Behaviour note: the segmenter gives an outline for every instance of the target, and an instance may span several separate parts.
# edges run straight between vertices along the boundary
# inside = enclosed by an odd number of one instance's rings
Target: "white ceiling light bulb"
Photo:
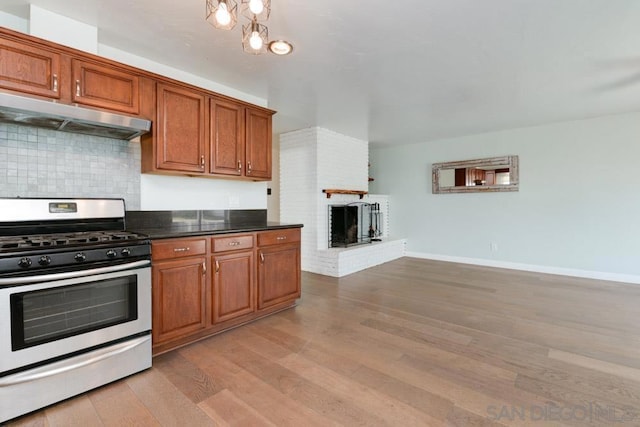
[[[262,13],[264,9],[264,5],[262,0],[250,0],[249,3],[249,8],[252,13],[256,15],[258,15]]]
[[[224,26],[228,25],[231,21],[231,16],[228,10],[228,8],[226,2],[220,2],[217,10],[215,14],[216,21],[221,25]]]
[[[249,40],[249,43],[252,49],[256,50],[260,50],[261,49],[263,45],[263,41],[260,35],[257,31],[253,31]]]

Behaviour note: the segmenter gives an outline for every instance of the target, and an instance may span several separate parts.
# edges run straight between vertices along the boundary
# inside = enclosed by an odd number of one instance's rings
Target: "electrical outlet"
[[[493,242],[491,242],[490,245],[490,249],[492,252],[496,252],[498,251],[498,247],[497,243]]]

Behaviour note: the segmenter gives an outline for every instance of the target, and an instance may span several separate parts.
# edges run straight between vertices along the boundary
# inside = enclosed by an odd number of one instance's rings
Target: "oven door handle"
[[[78,369],[88,365],[96,363],[132,349],[147,342],[151,339],[150,335],[146,335],[138,338],[120,343],[92,352],[88,355],[80,355],[68,360],[58,362],[28,371],[8,376],[4,378],[0,378],[0,387],[5,387],[36,380]]]
[[[91,269],[68,272],[50,274],[46,275],[38,275],[22,277],[6,278],[0,278],[0,286],[28,284],[42,282],[84,277],[91,275],[109,273],[127,270],[136,268],[149,266],[151,263],[148,259],[135,262]]]

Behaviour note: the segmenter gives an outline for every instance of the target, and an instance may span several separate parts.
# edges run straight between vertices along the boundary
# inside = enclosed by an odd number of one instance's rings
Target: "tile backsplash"
[[[127,210],[140,209],[140,144],[136,142],[54,131],[27,126],[0,123],[0,197],[121,197],[125,199]]]

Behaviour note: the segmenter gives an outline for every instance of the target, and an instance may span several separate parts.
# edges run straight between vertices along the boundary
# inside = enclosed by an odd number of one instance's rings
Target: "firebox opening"
[[[371,210],[371,205],[367,203],[354,203],[345,205],[329,205],[329,247],[345,247],[362,244],[370,243],[372,235]]]

